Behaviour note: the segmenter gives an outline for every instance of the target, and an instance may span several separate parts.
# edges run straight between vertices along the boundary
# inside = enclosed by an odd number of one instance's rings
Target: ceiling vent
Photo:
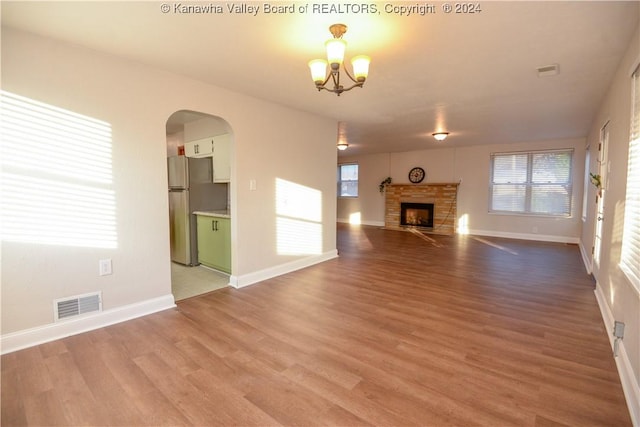
[[[89,313],[102,311],[101,292],[95,292],[97,293],[92,293],[59,299],[54,300],[54,320],[57,321],[75,317]]]
[[[559,74],[559,65],[557,64],[552,64],[546,66],[538,67],[537,70],[538,77],[545,77],[557,75]]]

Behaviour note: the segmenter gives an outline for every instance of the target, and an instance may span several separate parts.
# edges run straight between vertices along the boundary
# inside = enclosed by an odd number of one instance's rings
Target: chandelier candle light
[[[327,54],[327,60],[321,59],[316,59],[309,62],[312,78],[318,91],[325,90],[335,93],[339,96],[343,92],[353,89],[355,87],[362,87],[367,77],[370,61],[370,57],[363,55],[354,56],[351,61],[353,70],[353,77],[344,66],[344,72],[354,84],[346,89],[340,82],[340,65],[343,63],[347,42],[341,38],[347,30],[347,26],[343,24],[334,24],[329,27],[329,30],[333,36],[333,39],[329,39],[325,43]],[[331,78],[334,87],[325,87]],[[327,75],[327,65],[330,65],[330,70]]]

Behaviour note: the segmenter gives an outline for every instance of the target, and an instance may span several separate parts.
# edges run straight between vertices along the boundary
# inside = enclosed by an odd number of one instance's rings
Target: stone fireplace
[[[385,192],[385,228],[401,230],[411,227],[418,227],[432,233],[443,234],[455,234],[457,214],[457,194],[459,183],[430,183],[426,184],[392,184],[387,186]]]

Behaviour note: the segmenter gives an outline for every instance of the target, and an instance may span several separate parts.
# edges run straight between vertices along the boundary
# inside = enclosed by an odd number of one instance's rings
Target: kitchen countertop
[[[229,210],[216,210],[214,211],[194,211],[193,214],[198,215],[205,216],[218,217],[225,218],[229,218],[231,217],[230,212]]]

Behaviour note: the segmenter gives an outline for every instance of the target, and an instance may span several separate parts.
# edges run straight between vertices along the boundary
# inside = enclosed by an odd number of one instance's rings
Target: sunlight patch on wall
[[[276,215],[277,253],[281,255],[317,255],[322,253],[322,195],[321,191],[285,180],[276,177]]]
[[[353,212],[355,213],[351,213],[349,217],[349,222],[350,224],[359,225],[361,224],[361,213],[359,212]]]
[[[469,235],[469,229],[468,222],[469,218],[468,214],[463,214],[458,220],[457,234]]]
[[[0,208],[2,240],[28,243],[71,246],[113,248],[117,247],[115,194],[112,188],[111,127],[108,123],[7,92],[0,92],[0,106],[2,139],[0,145],[2,173],[0,193],[2,202]]]
[[[615,291],[616,287],[614,285],[611,280],[609,280],[610,284],[609,286],[610,298],[610,303],[612,307],[614,306],[615,302]]]

